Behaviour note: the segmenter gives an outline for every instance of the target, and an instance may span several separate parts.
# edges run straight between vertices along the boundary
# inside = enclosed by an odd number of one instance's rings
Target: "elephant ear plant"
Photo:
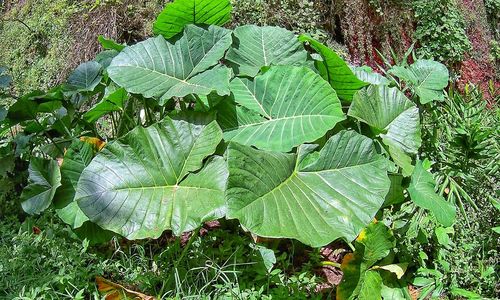
[[[37,214],[52,205],[60,217],[81,236],[99,243],[114,234],[130,239],[158,238],[164,231],[171,230],[177,236],[196,229],[204,222],[222,218],[237,219],[245,229],[259,236],[274,238],[291,238],[314,247],[324,246],[337,239],[353,241],[397,191],[401,191],[401,201],[410,201],[432,211],[448,226],[456,213],[433,189],[433,177],[417,158],[421,142],[419,107],[399,90],[380,79],[378,85],[362,81],[334,51],[308,36],[297,36],[283,28],[248,25],[231,30],[220,27],[229,20],[231,8],[228,0],[176,0],[165,8],[154,25],[156,36],[130,46],[120,45],[103,37],[99,39],[106,49],[93,60],[78,67],[66,83],[47,92],[36,92],[21,97],[9,109],[3,123],[9,126],[21,125],[30,139],[30,150],[23,155],[31,159],[29,183],[23,195],[23,206],[27,212]],[[408,199],[403,193],[411,181]],[[425,86],[418,81],[419,92]]]

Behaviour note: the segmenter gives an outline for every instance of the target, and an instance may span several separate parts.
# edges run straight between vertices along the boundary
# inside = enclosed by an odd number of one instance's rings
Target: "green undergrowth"
[[[36,89],[46,89],[60,81],[65,74],[60,74],[69,59],[70,51],[73,42],[68,32],[68,25],[73,14],[78,11],[78,6],[71,1],[65,0],[49,0],[35,1],[29,0],[23,5],[14,6],[13,9],[1,15],[0,28],[0,54],[0,65],[8,66],[16,84],[15,91],[17,95]]]
[[[158,240],[145,240],[132,243],[125,240],[115,239],[108,243],[97,247],[89,245],[88,241],[78,239],[67,226],[61,223],[55,215],[48,213],[41,217],[28,217],[22,222],[15,216],[8,216],[0,222],[0,299],[101,299],[94,281],[96,276],[102,276],[134,290],[163,299],[283,299],[293,294],[296,299],[309,298],[320,280],[314,273],[314,269],[319,263],[319,254],[296,243],[286,243],[280,246],[283,251],[277,252],[277,267],[269,274],[259,251],[248,235],[230,233],[225,226],[233,226],[229,223],[219,229],[211,230],[193,238],[188,250],[176,240],[165,236]],[[293,261],[298,259],[294,254],[300,254],[300,261]],[[309,260],[304,264],[303,259]]]

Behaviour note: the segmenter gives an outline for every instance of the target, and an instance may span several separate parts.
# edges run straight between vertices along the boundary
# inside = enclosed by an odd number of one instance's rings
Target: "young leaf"
[[[398,264],[392,264],[381,266],[374,267],[373,269],[380,269],[388,271],[394,273],[398,279],[401,279],[404,274],[405,273],[408,266],[408,263],[402,263]]]
[[[385,143],[398,148],[409,154],[416,154],[421,144],[420,119],[418,109],[414,103],[407,99],[405,95],[396,88],[392,88],[382,85],[377,86],[373,85],[359,91],[354,97],[349,110],[348,115],[353,117],[369,125],[375,133],[378,133]]]
[[[260,256],[265,267],[268,272],[270,272],[273,268],[276,263],[276,259],[274,251],[265,247],[261,245],[255,244],[250,244],[250,247],[258,251],[259,251]]]
[[[353,67],[352,69],[354,73],[361,81],[375,85],[388,85],[392,82],[391,81],[382,75],[372,70],[370,67],[366,66],[363,66],[359,67]]]
[[[418,60],[408,68],[397,66],[394,67],[388,71],[394,75],[407,82],[414,91],[419,97],[420,103],[423,104],[436,100],[443,101],[444,97],[443,89],[447,87],[449,79],[449,73],[446,67],[442,64],[438,62],[430,60]]]
[[[294,238],[306,244],[316,247],[323,246],[340,237],[350,241],[369,223],[382,204],[390,186],[390,182],[387,176],[387,160],[377,153],[371,140],[351,131],[342,131],[328,141],[315,160],[309,161],[307,165],[298,162],[295,154],[256,150],[250,147],[230,142],[227,155],[228,159],[229,176],[226,195],[226,201],[228,205],[228,218],[237,218],[245,228],[262,237]],[[304,156],[303,146],[298,150]],[[313,149],[308,148],[306,153]]]
[[[233,33],[235,38],[233,45],[229,50],[226,56],[227,60],[234,64],[235,74],[254,77],[258,74],[262,67],[268,67],[274,65],[304,65],[307,59],[307,54],[302,45],[297,39],[294,33],[282,28],[269,26],[261,27],[254,25],[247,25],[236,28]]]
[[[389,255],[390,250],[395,247],[395,240],[392,234],[389,230],[386,225],[380,222],[370,224],[361,232],[356,240],[356,244],[363,244],[363,260],[368,267],[372,266],[378,261]]]
[[[410,184],[408,191],[413,202],[418,206],[428,210],[434,215],[439,223],[446,227],[451,226],[454,222],[456,213],[456,209],[453,204],[448,202],[441,196],[437,194],[434,189],[435,185],[434,179],[431,173],[424,169],[421,161],[418,161],[415,167],[415,169],[412,175]]]
[[[101,35],[99,35],[98,40],[102,47],[107,50],[114,50],[119,52],[126,48],[126,45],[120,44],[111,39],[107,39],[103,36]]]
[[[369,84],[358,79],[349,66],[331,49],[310,37],[302,34],[298,39],[302,42],[308,42],[310,46],[322,56],[323,60],[316,60],[315,64],[322,77],[330,83],[337,93],[340,99],[349,102],[352,100],[354,94],[360,89]]]
[[[84,92],[92,92],[97,86],[100,82],[102,78],[101,71],[102,71],[102,67],[98,62],[94,61],[89,61],[78,66],[69,77],[67,83],[67,90],[71,91]]]
[[[229,94],[230,69],[220,66],[210,69],[212,66],[216,65],[230,46],[232,40],[230,31],[221,27],[211,26],[205,29],[189,24],[184,31],[184,35],[174,43],[167,41],[161,36],[147,40],[126,48],[117,56],[113,60],[107,70],[111,79],[120,86],[125,88],[128,92],[140,94],[148,98],[155,97],[161,97],[160,105],[164,103],[173,96],[183,97],[189,94],[209,95],[214,90],[221,96]]]
[[[381,267],[371,267],[378,261],[386,257],[395,246],[395,239],[385,224],[378,222],[371,222],[360,234],[356,241],[355,252],[346,255],[342,262],[341,268],[344,274],[341,282],[337,289],[336,299],[381,299],[382,282],[382,278],[376,270]]]
[[[78,183],[76,198],[80,207],[90,220],[103,228],[117,233],[129,239],[158,238],[164,230],[171,229],[176,235],[195,229],[201,222],[221,217],[224,212],[224,192],[227,176],[226,164],[221,157],[215,157],[204,163],[204,159],[213,154],[222,137],[222,132],[215,121],[211,121],[207,116],[191,115],[188,121],[167,118],[163,121],[147,128],[138,127],[119,139],[109,144],[99,153],[82,173]]]
[[[221,26],[230,21],[232,8],[230,0],[176,0],[172,3],[167,4],[164,10],[159,15],[153,26],[153,32],[157,35],[161,35],[167,39],[168,39],[183,31],[184,27],[189,24],[197,24],[216,25]]]
[[[112,84],[106,87],[104,96],[102,100],[85,113],[83,117],[86,121],[91,123],[96,121],[104,115],[114,111],[119,111],[123,110],[124,104],[129,96],[125,89],[116,87],[116,85]]]
[[[230,87],[234,97],[234,101],[242,107],[237,107],[229,101],[224,101],[218,106],[219,112],[219,121],[224,130],[224,138],[229,141],[234,141],[246,145],[256,146],[257,148],[276,151],[289,151],[294,147],[306,142],[312,142],[321,137],[337,123],[345,118],[341,108],[341,104],[334,91],[321,77],[306,67],[277,66],[272,68],[264,74],[256,77],[253,81],[243,78],[235,78],[231,83]]]
[[[29,167],[29,184],[24,189],[21,195],[22,207],[25,212],[29,214],[38,214],[48,208],[52,202],[54,196],[57,188],[61,185],[61,177],[57,161],[53,160],[47,160],[35,157],[31,159]]]

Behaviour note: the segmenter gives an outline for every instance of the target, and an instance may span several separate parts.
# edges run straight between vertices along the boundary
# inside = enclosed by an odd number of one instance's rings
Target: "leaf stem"
[[[58,150],[60,152],[61,156],[64,156],[64,152],[59,146],[52,138],[48,133],[44,131],[44,134],[52,143]],[[42,128],[44,127],[39,121],[36,117],[34,119],[37,124]]]
[[[336,268],[341,269],[341,264],[337,263],[338,262],[327,261],[323,261],[319,264],[321,264],[321,266],[332,266]]]

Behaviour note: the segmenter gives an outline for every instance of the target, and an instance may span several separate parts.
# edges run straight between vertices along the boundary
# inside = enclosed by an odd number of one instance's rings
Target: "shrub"
[[[433,0],[429,1],[425,0],[420,1],[413,1],[413,8],[417,22],[415,36],[420,45],[417,51],[418,54],[427,58],[431,58],[451,64],[462,61],[465,53],[471,49],[471,44],[465,32],[465,23],[463,17],[454,0]]]

